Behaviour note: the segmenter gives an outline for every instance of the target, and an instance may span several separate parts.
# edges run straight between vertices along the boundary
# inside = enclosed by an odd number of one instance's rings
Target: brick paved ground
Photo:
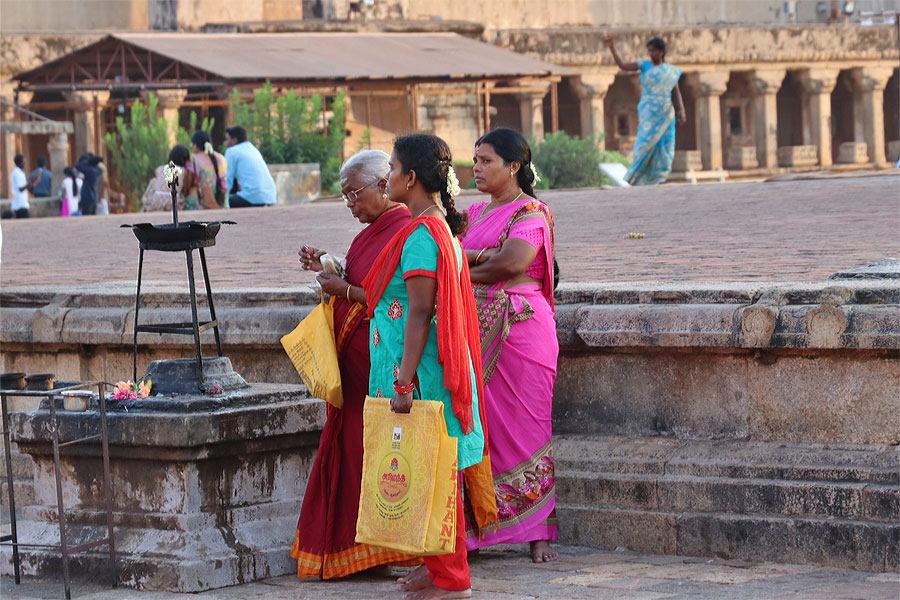
[[[540,196],[552,206],[556,221],[559,259],[564,281],[623,282],[799,281],[822,280],[835,271],[900,254],[900,175],[803,181],[660,186],[651,188],[546,192]],[[296,251],[302,242],[343,253],[359,226],[340,202],[327,201],[298,206],[208,212],[201,216],[210,219],[230,218],[240,223],[222,230],[218,245],[208,251],[214,289],[261,287],[294,287],[311,279],[297,268]],[[168,214],[3,221],[2,268],[0,280],[4,286],[41,283],[84,284],[95,282],[135,281],[138,249],[130,230],[117,227],[122,223],[171,220]],[[145,280],[185,282],[183,254],[150,253],[145,263]],[[646,239],[623,240],[627,232],[646,233]],[[467,194],[459,203],[464,206],[481,197]]]
[[[473,598],[488,600],[552,599],[637,600],[897,600],[900,589],[900,575],[867,573],[798,565],[752,564],[711,559],[644,555],[619,552],[603,552],[585,548],[561,547],[561,561],[535,566],[518,551],[490,551],[471,562]],[[337,581],[301,580],[289,575],[252,583],[190,595],[120,589],[113,590],[99,583],[73,585],[72,593],[75,600],[163,600],[193,598],[200,600],[298,600],[303,599],[330,600],[403,598],[390,577],[363,575]],[[36,600],[62,597],[62,585],[58,582],[26,580],[16,587],[7,576],[0,583],[0,595],[6,600]]]

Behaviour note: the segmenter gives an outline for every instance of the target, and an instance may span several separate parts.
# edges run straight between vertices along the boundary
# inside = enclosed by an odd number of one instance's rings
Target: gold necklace
[[[427,207],[418,214],[415,218],[419,218],[420,217],[429,209],[437,207],[437,204],[433,204]]]
[[[516,201],[524,194],[524,190],[523,190],[519,192],[519,193],[516,197],[511,200],[507,202],[499,203],[501,204],[495,203],[492,199],[491,204],[494,207],[498,207],[504,205],[508,203],[512,203]]]

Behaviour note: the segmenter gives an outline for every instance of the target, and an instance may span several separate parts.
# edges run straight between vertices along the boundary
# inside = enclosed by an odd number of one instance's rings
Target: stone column
[[[600,148],[605,150],[605,116],[604,111],[606,95],[615,78],[615,73],[592,73],[590,74],[582,74],[575,83],[574,90],[579,99],[581,128],[581,137],[594,136]]]
[[[531,92],[531,91],[518,94],[520,106],[521,124],[521,132],[526,139],[534,138],[539,140],[544,137],[543,104],[543,99],[549,90],[549,84],[544,86],[542,91]]]
[[[58,133],[53,135],[47,146],[52,174],[52,181],[51,194],[55,195],[64,177],[63,171],[68,164],[69,158],[69,150],[68,135],[65,133]]]
[[[169,90],[156,90],[152,92],[158,100],[158,106],[159,116],[168,122],[168,127],[169,143],[173,147],[176,142],[179,123],[179,109],[183,103],[187,93],[187,89],[171,89]],[[141,92],[141,98],[143,102],[148,103],[150,91]]]
[[[777,106],[776,95],[780,88],[786,74],[784,69],[777,70],[757,70],[752,72],[751,79],[752,88],[754,92],[754,139],[757,152],[757,158],[760,167],[772,168],[778,165],[777,151],[778,147],[777,136]]]
[[[869,160],[877,165],[886,163],[884,125],[884,105],[883,94],[888,80],[892,74],[892,67],[861,67],[853,70],[853,77],[859,91],[861,101],[859,115],[861,122],[863,138],[868,147]]]
[[[810,144],[817,147],[820,166],[832,166],[832,133],[831,94],[835,86],[839,71],[835,69],[809,69],[803,73],[802,78],[809,105],[808,109],[809,115]]]
[[[714,170],[722,168],[722,138],[721,129],[720,96],[726,89],[730,73],[729,71],[691,73],[688,79],[688,84],[692,86],[695,93],[695,122],[697,143],[701,152],[703,170]]]
[[[73,121],[74,129],[75,162],[81,156],[89,152],[102,154],[102,141],[97,136],[97,124],[94,113],[95,97],[98,110],[103,110],[109,99],[110,91],[68,91],[63,94],[74,113]]]
[[[13,162],[15,154],[15,134],[0,134],[0,197],[5,198],[11,198],[10,182],[10,175],[13,169]],[[15,110],[9,105],[0,103],[0,121],[7,122],[11,122],[15,120]],[[14,100],[12,85],[3,83],[0,87],[0,97],[10,102]]]

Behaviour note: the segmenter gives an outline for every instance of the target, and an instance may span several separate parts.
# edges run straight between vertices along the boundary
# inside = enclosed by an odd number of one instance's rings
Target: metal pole
[[[108,428],[105,395],[106,387],[104,383],[99,383],[99,405],[101,420],[101,437],[104,477],[104,496],[108,534],[109,560],[110,574],[113,588],[117,587],[117,579],[112,510],[113,502],[108,441]]]
[[[195,285],[193,265],[192,249],[185,250],[186,256],[192,315],[192,323],[195,346],[195,350],[197,361],[198,379],[203,387],[204,382],[199,327],[198,314]]]
[[[198,248],[205,285],[211,320],[216,322],[213,329],[216,343],[218,356],[222,358],[223,354],[220,339],[219,327],[217,321],[208,273],[204,249],[202,247]]]
[[[13,476],[10,441],[9,420],[7,401],[7,395],[3,394],[0,398],[0,405],[2,405],[2,415],[3,439],[5,454],[6,470],[10,516],[10,536],[3,536],[10,539],[12,543],[13,562],[15,583],[20,585],[20,561],[18,551],[17,524]]]
[[[178,216],[177,201],[177,193],[178,179],[177,174],[170,185],[171,190],[170,190],[172,202],[173,222],[175,227],[177,228],[179,224]]]
[[[133,328],[134,328],[133,339],[133,377],[132,381],[136,382],[137,378],[136,374],[137,370],[137,357],[138,347],[137,343],[138,333],[138,321],[140,302],[140,297],[142,273],[142,266],[144,251],[141,247],[140,252],[137,285],[135,310]]]
[[[63,576],[66,600],[71,600],[69,565],[69,558],[66,537],[66,519],[64,510],[61,479],[62,479],[60,463],[59,440],[58,422],[57,422],[55,406],[55,399],[52,394],[47,396],[49,405],[51,434],[52,436],[56,485],[58,508],[58,515],[60,535],[60,547],[62,555]]]

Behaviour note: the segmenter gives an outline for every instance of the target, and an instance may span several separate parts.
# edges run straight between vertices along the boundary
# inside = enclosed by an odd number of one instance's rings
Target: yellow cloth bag
[[[409,414],[391,413],[389,399],[367,397],[364,408],[363,457],[362,481],[357,526],[356,542],[416,555],[435,555],[455,552],[458,473],[457,439],[448,435],[441,402],[415,400]]]
[[[344,405],[334,336],[333,315],[333,306],[325,303],[323,294],[321,303],[290,333],[281,338],[281,343],[311,395],[322,399],[339,409]]]

